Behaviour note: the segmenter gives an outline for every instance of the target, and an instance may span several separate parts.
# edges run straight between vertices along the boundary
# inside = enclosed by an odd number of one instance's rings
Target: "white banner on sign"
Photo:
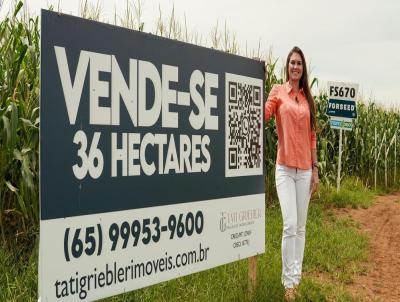
[[[255,255],[264,253],[265,223],[265,194],[251,195],[130,210],[73,217],[45,220],[40,222],[40,301],[90,301],[143,287],[182,276]]]
[[[330,124],[331,128],[336,129],[342,129],[347,131],[351,131],[352,129],[352,119],[350,118],[330,117]]]
[[[343,100],[351,100],[356,101],[359,86],[360,85],[355,83],[339,82],[328,81],[327,83],[328,89],[328,95],[330,99]]]

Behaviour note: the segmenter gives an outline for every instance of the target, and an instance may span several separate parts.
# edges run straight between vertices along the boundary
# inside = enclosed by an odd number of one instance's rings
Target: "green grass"
[[[243,260],[202,272],[194,274],[121,295],[105,299],[103,301],[202,301],[282,301],[283,293],[283,288],[281,284],[281,241],[282,223],[280,207],[276,203],[267,209],[266,216],[266,250],[265,254],[258,256],[257,269],[257,283],[255,293],[251,298],[248,293],[247,260]],[[364,271],[363,263],[367,258],[368,239],[359,233],[354,222],[349,219],[336,217],[325,202],[315,200],[310,203],[307,227],[307,234],[304,267],[304,275],[300,288],[300,295],[297,301],[353,301],[345,290],[343,286],[352,281],[353,274]],[[0,301],[33,301],[37,299],[37,246],[29,259],[22,260],[13,253],[0,248]]]
[[[326,301],[330,301],[343,302],[354,301],[352,297],[344,290],[342,286],[338,286],[332,285],[328,283],[320,283],[316,282],[312,279],[308,278],[305,278],[302,283],[300,287],[300,294],[296,301],[308,302],[311,301],[317,301],[321,302]]]
[[[385,195],[393,193],[399,191],[399,185],[398,185],[387,187],[380,185],[378,185],[376,189],[375,187],[373,191],[375,195]]]
[[[364,269],[362,262],[367,260],[367,256],[368,240],[367,236],[359,233],[355,222],[348,218],[339,218],[333,214],[328,210],[323,210],[323,205],[317,204],[310,208],[307,229],[307,247],[305,251],[305,256],[304,267],[305,271],[320,273],[326,273],[329,278],[335,281],[338,281],[344,284],[351,282],[353,274],[362,272]]]
[[[24,259],[18,253],[17,249],[11,252],[3,248],[5,247],[0,247],[0,301],[37,301],[37,262],[38,256],[37,249],[36,247],[28,259]]]
[[[319,196],[328,206],[333,206],[339,208],[343,208],[347,207],[352,208],[367,208],[373,203],[373,199],[376,193],[370,190],[362,184],[362,182],[357,178],[346,178],[341,184],[339,192],[337,192],[336,187],[326,185],[322,185]]]

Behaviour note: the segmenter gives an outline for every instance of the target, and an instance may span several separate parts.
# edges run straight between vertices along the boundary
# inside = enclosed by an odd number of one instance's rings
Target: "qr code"
[[[263,135],[262,104],[263,97],[262,80],[233,74],[226,74],[226,86],[225,137],[225,177],[259,175],[263,173],[262,161],[263,147]]]

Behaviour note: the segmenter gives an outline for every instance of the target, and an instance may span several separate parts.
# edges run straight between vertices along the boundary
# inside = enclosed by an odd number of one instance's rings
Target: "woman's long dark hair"
[[[310,115],[310,121],[311,129],[317,130],[316,129],[316,116],[315,105],[311,92],[308,82],[308,77],[307,66],[304,55],[302,51],[299,47],[295,46],[294,46],[287,56],[286,67],[286,81],[289,81],[289,65],[290,57],[291,57],[293,53],[297,53],[301,56],[303,67],[303,73],[301,78],[299,82],[299,88],[302,88],[307,100],[309,105]]]

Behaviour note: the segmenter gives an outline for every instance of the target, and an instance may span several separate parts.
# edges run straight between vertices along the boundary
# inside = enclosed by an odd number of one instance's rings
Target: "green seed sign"
[[[326,114],[331,117],[331,127],[336,129],[352,130],[352,120],[357,118],[357,113],[356,98],[358,90],[358,84],[351,83],[337,82],[328,82],[328,93],[329,97]]]

